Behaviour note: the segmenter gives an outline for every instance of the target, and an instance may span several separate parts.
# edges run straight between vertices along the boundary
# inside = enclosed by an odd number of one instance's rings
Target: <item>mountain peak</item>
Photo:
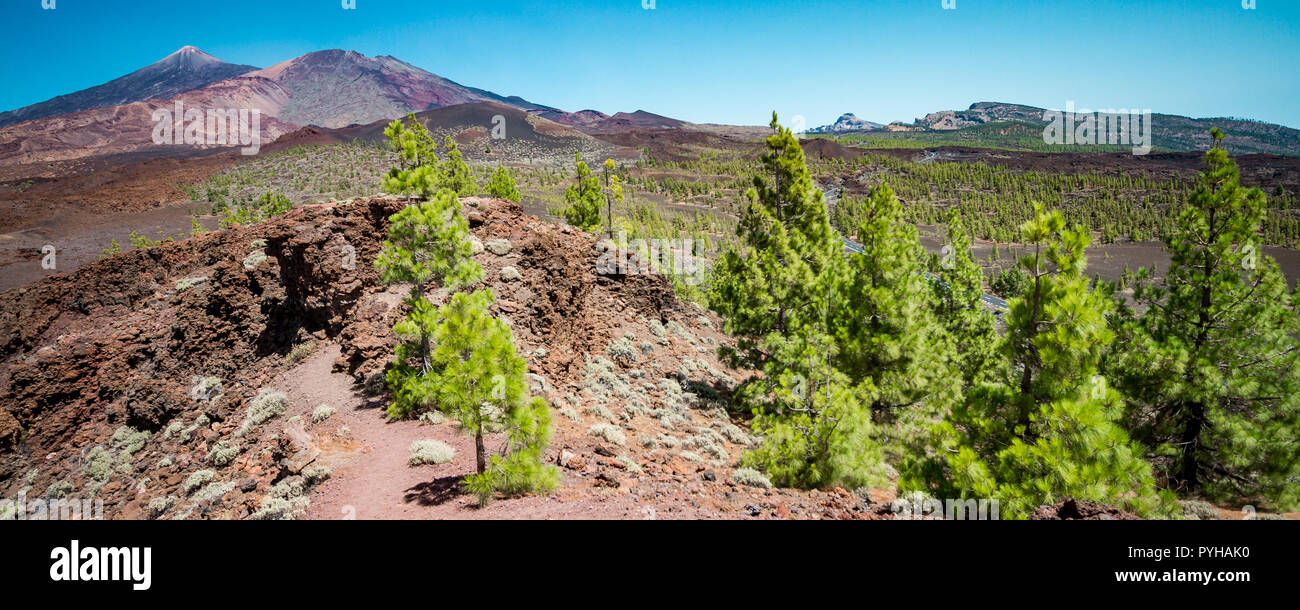
[[[209,66],[226,64],[223,61],[206,53],[194,46],[186,45],[166,57],[155,64],[164,67],[176,67],[184,69],[196,69]]]
[[[255,70],[254,66],[229,64],[206,53],[194,46],[186,45],[160,60],[131,73],[103,84],[8,112],[0,113],[0,127],[31,120],[97,108],[110,107],[129,103],[170,97]]]
[[[883,126],[873,122],[859,119],[854,113],[850,112],[841,115],[833,124],[814,128],[807,130],[807,133],[832,133],[858,131],[867,131],[879,129]]]

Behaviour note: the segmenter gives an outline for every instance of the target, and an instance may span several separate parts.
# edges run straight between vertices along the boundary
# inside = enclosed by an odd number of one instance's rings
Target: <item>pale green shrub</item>
[[[454,458],[455,452],[453,448],[443,442],[433,439],[415,440],[409,447],[408,466],[416,466],[430,464],[440,464],[451,462]]]
[[[318,406],[313,410],[311,419],[313,423],[319,423],[325,421],[336,413],[336,409],[328,405],[323,404]]]
[[[752,487],[764,489],[768,489],[772,488],[772,484],[766,476],[756,470],[749,468],[739,468],[732,472],[731,480],[737,484]]]
[[[624,446],[626,443],[626,437],[623,431],[615,425],[604,423],[600,423],[589,428],[588,432],[592,435],[617,445]]]

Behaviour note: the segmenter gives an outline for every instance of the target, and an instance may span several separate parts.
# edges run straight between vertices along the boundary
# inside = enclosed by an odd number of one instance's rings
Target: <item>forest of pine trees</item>
[[[742,206],[736,241],[718,258],[708,298],[737,344],[721,353],[732,365],[761,372],[736,390],[736,404],[754,413],[753,431],[762,441],[741,463],[763,471],[778,485],[813,488],[872,485],[892,466],[901,491],[955,499],[996,498],[1005,517],[1024,518],[1036,507],[1070,497],[1112,504],[1146,517],[1174,517],[1177,497],[1258,503],[1282,511],[1300,502],[1300,369],[1298,300],[1273,260],[1259,252],[1266,201],[1260,190],[1241,188],[1235,164],[1218,145],[1210,151],[1195,189],[1163,234],[1174,263],[1159,282],[1138,271],[1135,309],[1113,285],[1089,278],[1086,251],[1094,232],[1057,211],[1035,203],[1011,240],[1025,245],[1014,274],[997,283],[1012,303],[1001,330],[981,303],[983,273],[970,257],[971,232],[960,207],[948,212],[945,257],[928,257],[890,184],[882,182],[867,199],[842,208],[833,226],[822,193],[814,186],[797,138],[773,119],[765,157]],[[846,256],[840,235],[854,236],[864,251]]]

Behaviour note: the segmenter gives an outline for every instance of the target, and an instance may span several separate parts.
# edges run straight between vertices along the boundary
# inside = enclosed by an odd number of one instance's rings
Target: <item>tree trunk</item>
[[[475,442],[477,466],[477,471],[480,475],[485,472],[486,468],[485,452],[482,429],[481,424],[475,434]]]
[[[1184,485],[1186,490],[1193,490],[1199,485],[1199,465],[1196,453],[1199,446],[1200,436],[1204,426],[1204,405],[1200,402],[1187,405],[1188,415],[1182,437],[1182,464],[1179,479]]]

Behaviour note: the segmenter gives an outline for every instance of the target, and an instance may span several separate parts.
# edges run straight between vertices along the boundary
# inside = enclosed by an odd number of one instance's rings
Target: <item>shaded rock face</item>
[[[28,492],[33,498],[63,482],[104,502],[108,517],[150,517],[136,485],[149,487],[149,497],[181,496],[185,477],[199,469],[218,467],[221,480],[245,482],[221,499],[222,514],[239,518],[251,514],[270,485],[301,470],[314,456],[310,436],[282,422],[257,427],[248,435],[238,432],[253,397],[292,366],[285,356],[297,345],[313,341],[337,342],[341,354],[334,366],[360,383],[387,368],[396,342],[390,329],[404,313],[407,286],[384,286],[374,265],[392,216],[406,204],[401,200],[379,198],[298,208],[263,225],[212,232],[183,241],[130,251],[4,294],[0,302],[0,498]],[[596,276],[597,237],[524,216],[518,203],[469,198],[465,211],[479,240],[507,239],[518,246],[503,257],[486,252],[476,255],[497,298],[493,313],[511,321],[520,349],[545,345],[547,356],[534,367],[551,379],[576,378],[587,352],[601,352],[611,339],[610,318],[637,315],[663,320],[680,305],[662,276]],[[107,449],[117,461],[107,482],[88,479],[85,457],[96,448]],[[237,457],[213,467],[212,449],[239,446]],[[521,278],[506,283],[498,279],[503,266],[515,267]],[[220,390],[198,384],[211,377],[220,379]],[[148,436],[129,450],[131,434]]]

